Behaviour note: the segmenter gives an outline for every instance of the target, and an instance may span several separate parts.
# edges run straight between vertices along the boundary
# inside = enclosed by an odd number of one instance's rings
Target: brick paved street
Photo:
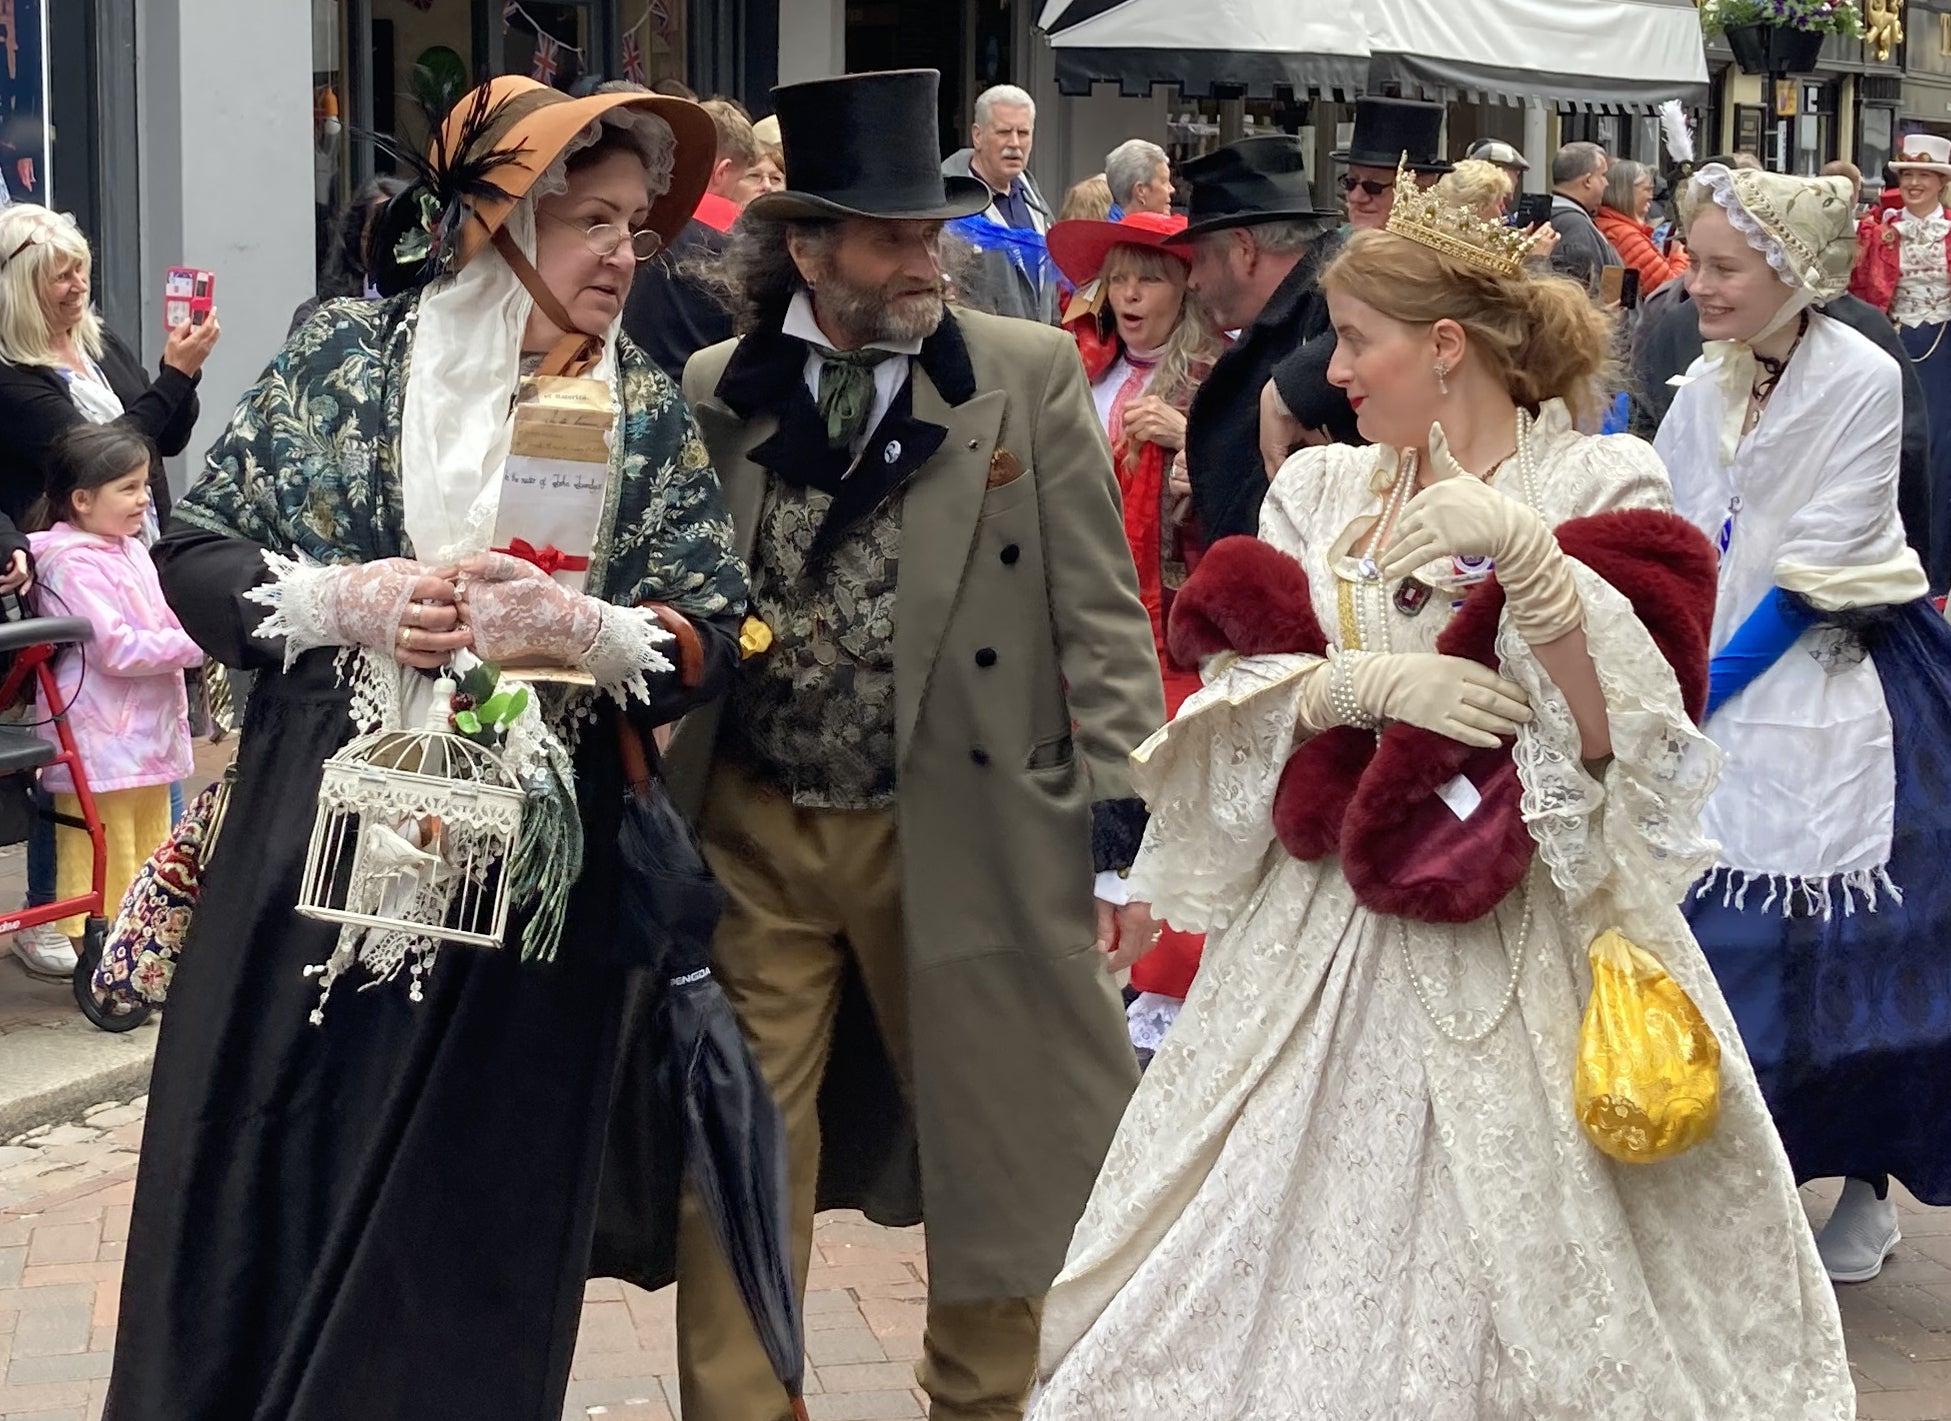
[[[113,1347],[121,1264],[128,1225],[143,1101],[99,1105],[79,1120],[0,1146],[0,1201],[0,1245],[0,1417],[7,1421],[91,1421],[100,1414]],[[808,1304],[809,1406],[815,1421],[874,1421],[925,1416],[911,1368],[919,1353],[926,1290],[920,1231],[886,1231],[852,1215],[833,1215],[820,1225]],[[1863,1421],[1951,1421],[1951,1210],[1927,1210],[1905,1198],[1905,1243],[1878,1281],[1841,1290]],[[589,1285],[565,1421],[670,1421],[678,1415],[671,1291],[655,1294],[601,1279]],[[1805,1190],[1812,1218],[1826,1217],[1833,1189]]]

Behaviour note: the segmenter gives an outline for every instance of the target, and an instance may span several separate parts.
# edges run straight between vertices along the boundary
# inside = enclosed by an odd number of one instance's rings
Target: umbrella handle
[[[805,1400],[801,1397],[796,1395],[791,1398],[792,1414],[795,1421],[810,1421],[810,1416]]]
[[[704,649],[698,631],[688,617],[663,603],[647,602],[639,605],[655,615],[662,627],[672,635],[677,647],[680,684],[688,688],[696,688],[702,682],[704,675]]]

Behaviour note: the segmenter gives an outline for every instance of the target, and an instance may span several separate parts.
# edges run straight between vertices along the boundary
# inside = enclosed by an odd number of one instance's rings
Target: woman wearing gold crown
[[[1209,930],[1203,971],[1123,1123],[1046,1309],[1038,1421],[1169,1416],[1187,1421],[1466,1421],[1466,1417],[1585,1421],[1838,1421],[1855,1413],[1837,1311],[1769,1116],[1722,999],[1675,902],[1713,855],[1698,826],[1719,758],[1699,732],[1714,581],[1712,547],[1672,512],[1664,468],[1643,442],[1576,432],[1606,360],[1610,329],[1574,284],[1524,272],[1521,238],[1402,183],[1387,231],[1357,234],[1323,278],[1340,343],[1329,377],[1348,393],[1372,446],[1303,449],[1275,477],[1257,538],[1218,542],[1181,593],[1169,629],[1175,655],[1201,661],[1207,685],[1133,759],[1153,816],[1133,877],[1165,917]],[[1590,945],[1628,932],[1651,981],[1692,1000],[1693,1071],[1719,1046],[1718,1116],[1695,1114],[1692,1147],[1656,1163],[1617,1160],[1634,1143],[1577,1109]]]

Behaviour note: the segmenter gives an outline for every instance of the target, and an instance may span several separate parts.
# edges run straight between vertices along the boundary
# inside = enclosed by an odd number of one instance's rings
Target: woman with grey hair
[[[617,329],[634,270],[687,220],[704,190],[716,147],[712,121],[691,102],[638,92],[572,99],[526,78],[502,77],[460,101],[419,181],[390,206],[376,238],[387,300],[331,304],[299,328],[240,404],[155,552],[163,587],[184,628],[216,659],[256,671],[232,794],[171,985],[133,1208],[108,1418],[259,1417],[295,1421],[458,1415],[528,1421],[561,1413],[577,1329],[628,975],[617,898],[625,727],[643,738],[712,695],[729,677],[745,589],[719,487],[679,393]],[[557,667],[506,713],[502,757],[523,795],[502,947],[484,952],[393,932],[342,932],[296,911],[324,762],[362,732],[428,725],[478,708],[426,673],[472,671],[475,661]],[[601,389],[614,416],[607,493],[578,586],[549,575],[550,547],[527,549],[497,527],[519,386],[530,371]],[[447,830],[438,819],[410,821],[401,837],[440,861]]]
[[[1654,241],[1652,225],[1645,218],[1655,192],[1655,174],[1648,166],[1629,160],[1614,160],[1609,167],[1604,195],[1594,221],[1628,268],[1638,271],[1641,295],[1649,295],[1688,270],[1688,255],[1683,245],[1671,244],[1665,251]]]

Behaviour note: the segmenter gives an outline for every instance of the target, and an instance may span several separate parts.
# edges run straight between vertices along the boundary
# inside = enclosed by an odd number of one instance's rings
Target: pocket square
[[[1006,448],[998,447],[992,456],[987,477],[987,488],[992,490],[1012,482],[1023,475],[1024,469],[1020,459]]]

